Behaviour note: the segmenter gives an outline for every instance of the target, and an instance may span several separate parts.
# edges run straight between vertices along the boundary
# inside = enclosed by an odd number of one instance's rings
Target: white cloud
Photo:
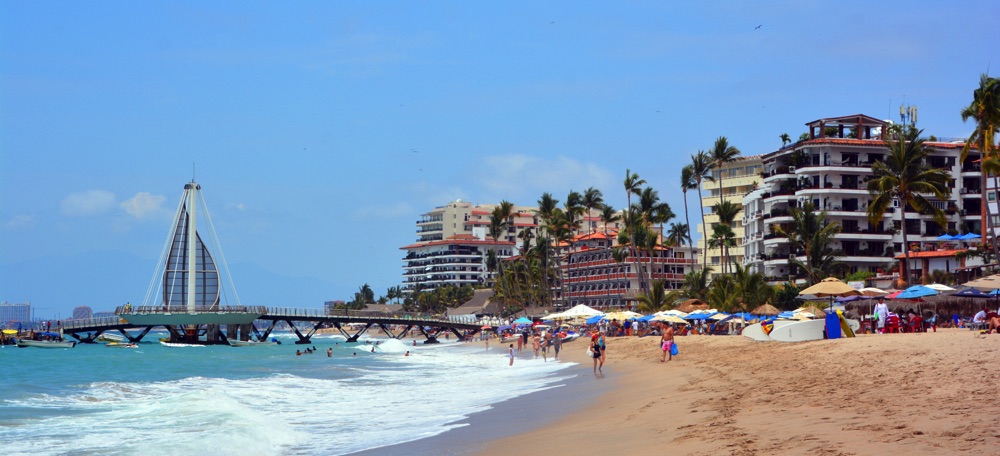
[[[36,217],[33,215],[18,215],[13,217],[5,223],[5,227],[12,229],[19,229],[30,228],[35,225]]]
[[[233,207],[233,208],[239,211],[243,212],[247,209],[245,204],[243,203],[237,203],[231,206]]]
[[[60,203],[60,214],[71,217],[80,216],[91,216],[105,214],[113,209],[116,201],[114,193],[103,190],[91,190],[84,192],[71,194],[64,198]]]
[[[478,183],[488,191],[502,197],[514,200],[528,198],[533,201],[544,192],[561,194],[573,189],[582,192],[586,187],[610,188],[614,181],[611,172],[594,163],[583,162],[564,156],[546,158],[517,154],[486,156],[478,172]]]
[[[166,200],[165,196],[159,195],[153,195],[147,192],[140,192],[131,198],[122,202],[120,205],[125,212],[137,219],[141,219],[151,215],[154,215],[162,211],[162,205]]]

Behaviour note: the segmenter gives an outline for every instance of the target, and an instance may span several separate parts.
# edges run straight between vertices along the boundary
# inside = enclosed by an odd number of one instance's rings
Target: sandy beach
[[[981,336],[966,329],[939,329],[937,333],[874,335],[800,343],[754,342],[739,336],[689,336],[677,338],[680,355],[666,363],[659,362],[658,338],[609,338],[608,362],[602,376],[592,376],[583,340],[564,345],[563,359],[580,362],[599,392],[579,399],[588,402],[580,411],[540,425],[537,429],[487,443],[479,455],[502,455],[518,448],[530,448],[532,454],[561,454],[586,448],[586,454],[668,451],[673,454],[708,455],[765,455],[1000,454],[1000,414],[996,397],[1000,386],[1000,335]]]

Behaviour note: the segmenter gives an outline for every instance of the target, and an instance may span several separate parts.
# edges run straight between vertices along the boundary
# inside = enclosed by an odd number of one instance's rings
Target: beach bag
[[[671,356],[675,356],[679,354],[679,353],[676,341],[672,345],[671,343],[670,354]]]
[[[593,358],[593,351],[588,347],[587,351],[586,349],[586,354],[588,358]]]

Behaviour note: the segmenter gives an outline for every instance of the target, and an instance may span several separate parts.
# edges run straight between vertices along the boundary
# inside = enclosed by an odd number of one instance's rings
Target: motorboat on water
[[[110,342],[106,344],[105,343],[105,347],[110,348],[138,348],[138,344],[131,342]]]
[[[229,340],[229,344],[234,347],[257,346],[267,346],[278,345],[281,343],[275,340],[269,341],[257,341],[251,340],[247,341],[235,340]]]
[[[95,340],[100,342],[119,343],[124,343],[125,339],[122,335],[118,334],[104,332]]]
[[[36,332],[25,338],[21,338],[17,339],[17,346],[23,348],[27,347],[46,348],[72,348],[76,346],[76,341],[67,341],[62,338],[60,334],[52,332]]]

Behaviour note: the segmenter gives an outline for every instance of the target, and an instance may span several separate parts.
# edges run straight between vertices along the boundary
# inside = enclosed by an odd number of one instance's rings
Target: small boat
[[[17,340],[17,346],[21,348],[29,347],[44,348],[71,348],[75,347],[76,343],[75,341],[66,341],[58,333],[48,332],[38,332],[33,334],[33,337],[25,338],[21,338]]]
[[[159,342],[163,346],[179,348],[188,347],[204,347],[204,344],[194,344],[182,343],[170,342],[170,338],[161,338]]]
[[[138,348],[138,344],[130,342],[111,342],[106,344],[105,343],[105,347],[112,348]]]
[[[264,342],[249,340],[251,341],[229,340],[229,344],[234,347],[257,346],[266,346],[277,345],[280,343],[276,341],[262,341]]]
[[[102,333],[95,341],[103,342],[120,343],[124,343],[125,339],[122,335],[118,334],[110,333]]]

